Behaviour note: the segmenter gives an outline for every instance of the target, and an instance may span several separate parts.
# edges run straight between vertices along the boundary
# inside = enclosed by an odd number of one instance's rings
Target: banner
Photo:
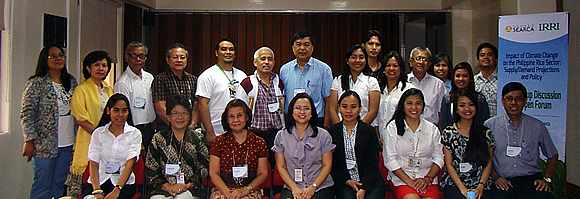
[[[565,161],[565,150],[567,103],[568,65],[568,32],[569,14],[565,12],[523,15],[499,16],[498,87],[498,115],[505,112],[501,103],[501,91],[504,85],[513,81],[521,82],[527,89],[527,103],[523,112],[544,122],[558,151],[560,160]]]

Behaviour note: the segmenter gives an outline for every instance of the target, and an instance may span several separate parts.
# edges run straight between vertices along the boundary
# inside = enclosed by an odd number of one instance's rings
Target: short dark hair
[[[215,43],[215,49],[213,50],[218,50],[219,48],[219,44],[222,42],[227,41],[233,44],[234,48],[234,51],[236,47],[235,47],[236,45],[233,39],[229,37],[223,37],[225,38],[221,38],[218,42]]]
[[[133,126],[134,124],[132,119],[132,115],[129,101],[127,97],[124,94],[120,93],[116,93],[111,96],[108,100],[106,104],[106,108],[104,109],[108,108],[110,109],[119,101],[123,101],[126,103],[128,111],[128,115],[126,121],[129,125]],[[97,126],[98,127],[104,126],[110,122],[111,122],[111,117],[107,112],[105,109]]]
[[[441,61],[443,61],[447,62],[448,72],[447,76],[448,80],[452,80],[453,76],[453,74],[451,74],[453,66],[450,56],[447,54],[442,52],[438,52],[431,60],[431,65],[428,70],[427,72],[432,75],[436,77],[437,77],[434,70],[434,66]]]
[[[487,42],[483,42],[485,43],[480,44],[477,49],[476,54],[477,60],[479,60],[479,55],[480,51],[484,48],[488,48],[492,49],[492,50],[494,53],[495,58],[498,58],[498,51],[497,47],[496,47],[490,43]]]
[[[188,55],[188,51],[184,45],[180,43],[176,43],[171,45],[167,48],[166,53],[166,57],[169,58],[170,58],[171,52],[171,50],[176,48],[180,48],[184,49],[186,53],[186,57],[190,57]]]
[[[244,129],[246,129],[250,127],[252,119],[252,113],[251,111],[245,102],[239,99],[232,99],[226,106],[224,111],[221,116],[221,123],[224,130],[226,132],[232,131],[232,130],[229,125],[228,120],[228,111],[232,108],[236,107],[240,107],[243,109],[244,113],[246,116],[247,120],[245,124]]]
[[[315,44],[315,39],[313,34],[308,31],[304,30],[303,30],[295,33],[291,39],[291,45],[293,45],[296,40],[301,39],[308,37],[309,37],[310,40],[312,45],[314,46]]]
[[[341,103],[346,97],[350,96],[354,96],[358,101],[358,106],[361,107],[361,99],[359,95],[355,91],[351,90],[348,90],[342,94],[339,98],[338,102],[339,108]],[[360,112],[359,113],[357,116],[357,120],[359,120],[361,119]]]
[[[364,36],[363,35],[362,42],[360,43],[365,44],[367,42],[374,36],[378,37],[380,43],[383,44],[383,40],[382,35],[378,30],[368,30]]]
[[[85,56],[85,57],[83,61],[83,78],[88,79],[92,76],[87,68],[88,66],[89,68],[92,64],[102,60],[105,59],[107,60],[107,64],[108,68],[104,78],[102,79],[105,80],[109,73],[111,69],[112,59],[109,57],[107,52],[103,51],[94,51]]]
[[[180,105],[184,107],[189,113],[192,113],[192,106],[188,98],[182,95],[178,95],[171,96],[167,102],[166,107],[166,115],[170,115],[172,110],[175,106]]]
[[[290,102],[288,106],[288,113],[286,119],[286,128],[288,133],[291,133],[291,129],[296,126],[296,122],[294,118],[293,119],[294,106],[297,100],[303,98],[308,99],[310,103],[311,108],[311,117],[308,123],[311,127],[313,131],[313,133],[311,137],[316,137],[318,133],[317,124],[318,115],[317,114],[316,108],[313,101],[312,97],[305,93],[299,93],[295,95]]]
[[[525,86],[519,82],[508,82],[502,89],[502,97],[503,97],[510,92],[515,91],[521,91],[524,96],[524,98],[527,98],[527,90]]]

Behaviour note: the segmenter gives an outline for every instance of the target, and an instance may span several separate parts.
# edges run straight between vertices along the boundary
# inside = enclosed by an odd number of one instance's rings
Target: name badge
[[[234,178],[247,178],[248,176],[248,166],[249,165],[245,164],[241,166],[236,166],[232,167],[232,174]]]
[[[279,110],[279,104],[277,103],[271,103],[273,104],[268,104],[269,113],[270,112],[275,112]]]
[[[356,161],[348,159],[346,159],[346,163],[347,169],[354,169],[356,165]]]
[[[139,108],[143,108],[145,106],[146,102],[145,98],[137,97],[135,97],[134,102],[134,107]]]
[[[472,168],[472,164],[470,163],[460,163],[459,168],[460,166],[460,172],[464,173],[465,172],[469,172]]]
[[[522,149],[521,147],[509,146],[510,145],[507,146],[506,155],[509,157],[515,157],[519,155],[520,155]]]
[[[294,91],[294,96],[295,96],[300,93],[306,93],[306,90],[303,88],[295,88]]]
[[[119,171],[121,165],[118,163],[107,163],[105,167],[105,172],[108,174],[117,174],[121,173]]]
[[[421,159],[417,158],[415,158],[411,157],[410,159],[409,157],[408,167],[413,168],[420,168],[422,160],[421,162]]]
[[[302,182],[303,180],[303,169],[301,168],[295,168],[294,170],[295,182]]]
[[[166,164],[165,170],[165,174],[170,175],[176,175],[179,171],[179,165],[177,164]]]
[[[185,178],[184,174],[180,174],[176,176],[176,183],[179,184],[185,184]]]

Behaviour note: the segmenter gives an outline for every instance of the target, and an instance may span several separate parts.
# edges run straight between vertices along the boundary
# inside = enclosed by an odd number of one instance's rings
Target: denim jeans
[[[34,173],[34,179],[30,194],[30,198],[33,199],[39,198],[40,199],[52,198],[53,197],[58,198],[64,195],[64,191],[63,187],[68,174],[72,157],[73,146],[66,147],[58,147],[58,156],[54,158],[39,158],[33,157],[32,161]]]

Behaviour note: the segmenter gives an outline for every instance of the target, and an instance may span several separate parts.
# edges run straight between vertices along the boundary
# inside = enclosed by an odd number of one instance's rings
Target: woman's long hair
[[[471,65],[467,62],[461,62],[454,66],[454,67],[451,73],[452,75],[452,79],[450,79],[452,82],[452,87],[449,94],[450,94],[450,99],[451,101],[455,101],[457,97],[457,93],[459,89],[456,84],[455,81],[455,74],[457,70],[464,69],[468,71],[470,80],[466,89],[473,93],[478,94],[475,90],[475,85],[473,71]],[[474,101],[475,104],[478,101]]]
[[[381,66],[379,70],[378,80],[380,88],[380,93],[384,93],[388,83],[388,79],[385,73],[384,74],[385,69],[387,66],[388,60],[394,57],[401,71],[398,81],[402,83],[401,92],[406,87],[407,79],[407,74],[405,70],[405,63],[400,55],[400,54],[395,51],[390,51],[383,59],[381,63]]]
[[[294,106],[297,100],[303,98],[308,99],[310,103],[311,109],[311,117],[308,123],[312,127],[313,133],[311,137],[316,137],[318,133],[317,124],[318,115],[313,100],[308,94],[304,93],[298,93],[290,102],[288,108],[288,115],[284,118],[286,118],[286,124],[287,132],[290,133],[293,126],[294,128],[296,124],[296,122],[293,116],[294,108]]]
[[[477,113],[479,109],[477,101],[477,94],[465,89],[462,89],[457,92],[457,96],[453,103],[453,114],[454,122],[457,123],[461,120],[461,118],[458,112],[458,99],[462,96],[468,97],[475,106],[476,111],[471,125],[469,135],[470,133],[469,139],[467,142],[467,146],[463,155],[463,161],[472,163],[476,166],[484,166],[488,163],[490,155],[487,143],[487,139],[485,134],[487,129],[483,126],[483,122]]]
[[[452,70],[452,64],[451,59],[448,54],[441,52],[439,53],[437,53],[431,60],[431,64],[427,72],[432,75],[439,78],[435,73],[434,68],[435,65],[441,61],[445,61],[447,63],[448,71],[448,75],[447,73],[448,82],[450,79],[451,81],[453,77]]]
[[[115,103],[119,101],[123,101],[127,104],[128,114],[126,122],[130,125],[133,126],[132,113],[131,114],[130,104],[128,98],[124,95],[120,93],[116,93],[109,98],[106,105],[106,108],[112,109],[115,104]],[[104,126],[110,122],[111,120],[110,116],[105,109],[97,126],[98,127]]]
[[[349,77],[351,74],[350,66],[348,64],[348,60],[355,50],[359,49],[363,52],[365,59],[365,65],[362,71],[362,74],[366,75],[370,75],[372,72],[372,70],[369,65],[367,59],[368,61],[368,56],[366,50],[363,45],[357,44],[352,46],[347,50],[347,51],[345,55],[345,64],[342,70],[341,81],[341,86],[343,91],[351,90],[349,87]]]
[[[42,77],[48,74],[48,70],[49,70],[47,62],[48,60],[49,52],[50,48],[55,47],[59,49],[64,55],[66,53],[65,52],[63,48],[57,45],[49,45],[44,47],[41,51],[39,55],[36,69],[35,74],[28,79],[31,79],[37,77]],[[62,70],[61,71],[60,79],[63,86],[67,92],[70,91],[71,87],[71,78],[73,76],[69,74],[66,67],[66,58],[65,60],[65,64]]]
[[[398,103],[395,111],[392,117],[389,122],[389,123],[394,120],[397,128],[397,133],[399,136],[403,136],[405,132],[405,114],[404,105],[406,100],[409,96],[418,95],[423,103],[424,104],[424,96],[420,89],[411,88],[404,92],[401,97]],[[424,109],[424,105],[423,107],[422,113]]]

